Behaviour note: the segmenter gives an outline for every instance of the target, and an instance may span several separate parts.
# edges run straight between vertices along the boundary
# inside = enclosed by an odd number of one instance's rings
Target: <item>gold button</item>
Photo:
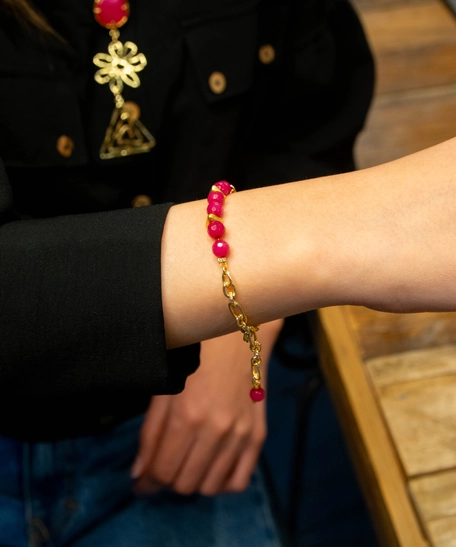
[[[74,148],[74,144],[73,140],[69,137],[65,135],[63,135],[58,138],[56,146],[59,153],[62,157],[68,158],[72,156]]]
[[[259,60],[264,64],[268,64],[272,63],[275,59],[275,49],[270,44],[266,44],[262,46],[261,46],[258,52]]]
[[[211,91],[215,94],[220,94],[224,92],[226,88],[226,79],[224,74],[220,72],[213,72],[210,76],[208,81]]]
[[[138,195],[133,198],[133,199],[131,203],[132,207],[136,207],[135,208],[139,207],[150,206],[152,203],[150,196],[146,195]]]

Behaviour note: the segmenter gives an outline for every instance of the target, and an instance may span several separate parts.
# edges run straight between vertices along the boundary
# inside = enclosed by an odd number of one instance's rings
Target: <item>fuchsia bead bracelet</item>
[[[228,269],[227,257],[230,251],[229,244],[222,238],[225,233],[225,227],[222,221],[224,202],[227,196],[235,192],[235,187],[225,181],[220,181],[213,185],[207,197],[207,231],[210,237],[215,240],[212,246],[213,253],[217,258],[222,270],[223,293],[229,300],[228,307],[243,335],[244,341],[248,343],[253,355],[251,359],[252,388],[250,392],[250,398],[254,403],[262,401],[265,397],[265,392],[261,385],[261,345],[257,338],[258,327],[249,324],[247,316],[235,299],[236,291],[231,275]]]

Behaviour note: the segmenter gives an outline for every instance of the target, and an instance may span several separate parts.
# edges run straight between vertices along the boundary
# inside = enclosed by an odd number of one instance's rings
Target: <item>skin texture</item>
[[[237,193],[228,197],[224,209],[226,239],[231,247],[229,266],[238,294],[237,298],[252,322],[257,324],[311,309],[332,305],[349,304],[364,305],[378,310],[401,312],[456,310],[456,174],[456,140],[452,139],[434,147],[393,162],[362,171]],[[168,215],[162,241],[162,284],[165,325],[168,347],[174,347],[224,334],[236,329],[221,292],[220,269],[211,251],[209,238],[204,230],[205,200],[174,206]]]
[[[318,307],[345,304],[363,305],[383,311],[406,312],[456,310],[456,140],[452,139],[435,147],[393,162],[363,171],[237,193],[228,197],[224,207],[225,238],[232,248],[228,263],[237,291],[237,298],[253,325]],[[206,494],[242,489],[246,486],[265,435],[263,405],[249,406],[248,396],[241,398],[248,380],[241,347],[228,336],[203,343],[200,370],[190,378],[183,394],[173,397],[157,397],[152,402],[141,435],[139,458],[133,469],[138,492],[151,492],[164,485],[185,494],[197,491]],[[222,294],[220,268],[211,252],[211,242],[204,229],[206,202],[202,200],[173,207],[168,215],[162,241],[162,292],[167,343],[170,348],[222,335],[235,330],[235,324]]]
[[[200,367],[187,381],[186,388],[181,394],[173,396],[157,396],[152,399],[141,431],[138,457],[132,469],[132,475],[138,479],[134,487],[138,493],[149,494],[165,487],[182,494],[190,494],[196,492],[207,495],[245,490],[249,482],[266,436],[265,403],[253,404],[249,396],[251,384],[249,346],[243,341],[241,333],[228,334],[202,343]],[[282,321],[278,320],[262,326],[259,335],[262,345],[262,385],[266,387],[267,365],[273,345],[282,326]]]

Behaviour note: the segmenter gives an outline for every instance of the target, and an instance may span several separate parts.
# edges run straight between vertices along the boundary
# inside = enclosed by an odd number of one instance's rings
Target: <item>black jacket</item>
[[[133,40],[148,60],[138,89],[125,88],[123,96],[141,106],[141,121],[155,137],[158,145],[149,153],[102,161],[98,154],[114,105],[109,89],[94,82],[93,54],[107,51],[108,33],[93,20],[91,0],[39,0],[35,2],[65,42],[60,43],[23,28],[6,14],[0,14],[0,154],[7,169],[0,169],[0,432],[29,439],[93,433],[144,409],[151,394],[177,392],[183,388],[186,376],[198,365],[198,347],[165,353],[160,293],[160,237],[169,204],[204,197],[214,180],[231,180],[238,190],[354,169],[351,146],[363,123],[371,97],[373,76],[372,60],[358,20],[346,0],[131,0],[131,19],[121,30],[120,41]],[[208,81],[213,72],[223,73],[227,88],[215,94]],[[131,208],[132,200],[137,194],[151,196],[152,207]],[[61,154],[58,142],[63,135],[75,144],[70,154]],[[258,50],[267,44],[274,60],[267,63]]]

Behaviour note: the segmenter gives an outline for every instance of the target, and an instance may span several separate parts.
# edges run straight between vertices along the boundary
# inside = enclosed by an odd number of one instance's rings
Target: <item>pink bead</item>
[[[256,388],[258,389],[252,388],[250,391],[250,397],[253,402],[260,402],[264,400],[265,396],[265,391],[262,387]]]
[[[215,241],[213,245],[212,246],[213,253],[216,257],[221,258],[225,258],[228,254],[230,249],[228,243],[225,241],[220,239],[216,241]]]
[[[214,184],[214,186],[218,187],[223,193],[226,196],[230,194],[232,189],[231,190],[231,185],[226,181],[220,181]]]
[[[221,217],[223,213],[223,207],[221,202],[214,201],[209,203],[207,207],[207,213],[209,214],[213,214],[219,217]]]
[[[207,229],[208,233],[212,238],[217,239],[223,236],[225,232],[225,228],[222,222],[218,221],[211,221],[209,224]]]
[[[216,202],[223,203],[224,199],[224,195],[222,193],[215,191],[211,191],[208,195],[207,199],[209,203]]]
[[[94,12],[95,18],[99,24],[107,28],[120,27],[127,21],[130,14],[128,0],[95,0],[94,7]]]

